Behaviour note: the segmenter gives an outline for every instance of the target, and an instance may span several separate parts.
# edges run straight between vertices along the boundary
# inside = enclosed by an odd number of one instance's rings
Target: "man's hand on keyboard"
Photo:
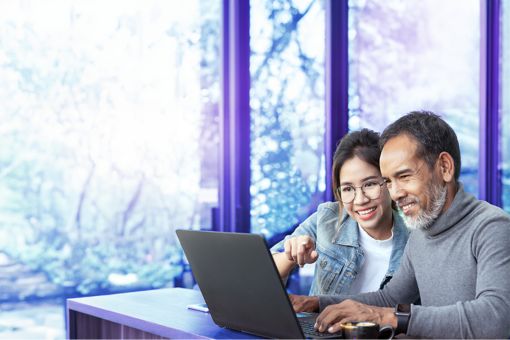
[[[316,296],[308,296],[289,294],[289,297],[295,311],[296,312],[318,312],[319,310],[319,298]]]
[[[364,321],[373,322],[382,325],[389,325],[396,329],[397,323],[393,308],[383,307],[378,307],[364,304],[353,300],[348,299],[341,302],[341,303],[327,306],[317,318],[315,327],[320,332],[326,332],[335,333],[341,330],[340,324],[353,321]]]

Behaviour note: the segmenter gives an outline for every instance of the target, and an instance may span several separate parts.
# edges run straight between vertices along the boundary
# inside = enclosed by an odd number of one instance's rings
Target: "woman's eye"
[[[379,184],[376,182],[366,182],[364,185],[365,188],[368,188],[373,187]]]
[[[341,190],[341,191],[346,193],[351,191],[354,189],[351,187],[343,187]]]

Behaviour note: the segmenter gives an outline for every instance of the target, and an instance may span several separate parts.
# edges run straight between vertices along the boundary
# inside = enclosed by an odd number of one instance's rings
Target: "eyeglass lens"
[[[361,187],[347,186],[343,186],[339,188],[339,191],[342,202],[347,203],[351,203],[355,199],[357,192],[356,188],[360,188],[364,196],[370,199],[375,199],[379,198],[381,191],[381,187],[383,183],[371,182],[367,182],[369,183],[364,183]]]

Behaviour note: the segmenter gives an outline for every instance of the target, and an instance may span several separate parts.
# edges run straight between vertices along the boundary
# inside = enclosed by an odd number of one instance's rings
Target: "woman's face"
[[[348,214],[365,230],[376,229],[387,226],[387,223],[391,223],[392,216],[391,203],[391,199],[385,184],[380,185],[383,181],[379,169],[357,157],[354,157],[346,161],[340,169],[339,180],[340,186],[339,191],[343,197],[347,197],[355,192],[354,200],[349,203],[342,203]],[[367,194],[363,194],[361,187],[363,186]],[[380,194],[377,198],[374,193],[379,192],[380,188]]]

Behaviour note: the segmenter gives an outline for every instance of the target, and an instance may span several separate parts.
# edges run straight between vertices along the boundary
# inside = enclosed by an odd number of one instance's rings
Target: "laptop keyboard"
[[[304,334],[306,337],[317,338],[342,338],[342,334],[341,332],[337,333],[321,332],[317,331],[314,327],[314,322],[310,321],[312,320],[302,319],[298,318],[299,322]]]

